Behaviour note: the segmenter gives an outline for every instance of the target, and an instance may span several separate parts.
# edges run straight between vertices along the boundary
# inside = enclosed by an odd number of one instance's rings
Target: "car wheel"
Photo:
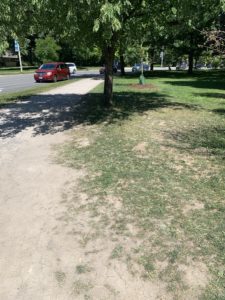
[[[55,75],[53,78],[53,82],[55,82],[56,84],[57,80],[57,76]]]
[[[37,82],[35,83],[40,83],[40,81],[38,80],[34,80]]]

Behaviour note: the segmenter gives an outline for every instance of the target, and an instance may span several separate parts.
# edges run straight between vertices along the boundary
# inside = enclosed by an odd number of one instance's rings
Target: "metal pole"
[[[163,63],[164,53],[162,50],[161,55],[161,67],[163,67]]]
[[[18,54],[20,66],[20,71],[23,72],[22,60],[21,59],[20,49],[19,48]]]

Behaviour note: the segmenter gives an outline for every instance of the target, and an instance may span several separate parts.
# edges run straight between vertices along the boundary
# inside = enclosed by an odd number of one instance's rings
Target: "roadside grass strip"
[[[70,84],[76,80],[80,80],[78,79],[76,79],[72,81],[71,80],[67,81],[60,81],[56,83],[48,83],[47,85],[43,85],[43,86],[40,84],[36,87],[28,89],[21,91],[9,93],[0,93],[0,107],[8,103],[10,103],[23,100],[28,98],[39,93],[48,91],[55,88],[69,84]]]

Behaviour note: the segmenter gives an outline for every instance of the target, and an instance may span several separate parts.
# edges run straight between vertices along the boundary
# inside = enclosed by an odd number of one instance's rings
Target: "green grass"
[[[21,73],[20,67],[10,67],[0,68],[0,75],[5,75],[22,74],[32,73],[39,67],[35,66],[33,67],[23,67],[23,71]]]
[[[192,76],[179,72],[162,72],[146,73],[146,83],[151,84],[150,88],[138,89],[134,84],[138,83],[138,78],[134,76],[114,79],[114,94],[115,106],[110,109],[104,109],[101,104],[102,99],[101,92],[103,87],[98,87],[93,93],[86,97],[74,117],[78,124],[85,124],[77,131],[73,141],[62,150],[62,159],[75,168],[86,168],[90,174],[81,183],[82,191],[97,199],[91,207],[87,206],[90,211],[94,207],[97,212],[104,206],[110,214],[110,225],[105,225],[110,233],[109,238],[129,236],[133,241],[138,240],[140,245],[135,248],[122,245],[114,249],[111,256],[115,258],[128,255],[129,260],[144,267],[140,275],[150,279],[157,278],[167,283],[168,292],[173,294],[174,299],[181,299],[191,291],[197,299],[225,299],[225,220],[224,216],[225,204],[225,89],[224,73],[219,72],[199,72]],[[192,286],[185,274],[192,271],[195,273],[199,272],[198,278],[202,278],[202,286]],[[120,200],[123,207],[116,208],[105,200],[109,194]],[[85,138],[90,142],[81,150],[80,140]],[[134,233],[129,230],[130,223],[137,229]]]
[[[76,268],[76,273],[78,274],[82,274],[90,272],[92,269],[87,265],[77,265]]]
[[[112,259],[116,259],[117,257],[117,259],[121,257],[123,252],[123,247],[121,245],[117,245],[113,250],[110,257]]]
[[[21,91],[8,93],[0,93],[0,107],[5,104],[15,102],[19,100],[25,99],[33,95],[50,90],[57,87],[66,85],[71,83],[74,82],[70,80],[68,81],[60,81],[56,83],[49,83],[46,85],[37,84],[37,87],[32,88]]]
[[[58,282],[59,286],[63,286],[63,283],[64,285],[66,279],[66,275],[65,273],[60,271],[56,271],[55,274],[56,281]]]
[[[77,296],[81,294],[84,294],[84,299],[90,299],[86,293],[88,293],[93,287],[92,283],[88,281],[89,282],[85,281],[77,280],[73,283],[73,292],[74,296]]]

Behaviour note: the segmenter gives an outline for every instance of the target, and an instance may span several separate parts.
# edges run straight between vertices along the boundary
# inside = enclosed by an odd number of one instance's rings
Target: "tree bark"
[[[194,57],[193,42],[193,37],[191,34],[190,39],[190,48],[188,56],[188,60],[189,64],[188,73],[191,74],[193,73],[193,67]]]
[[[108,44],[105,48],[104,55],[105,53],[105,73],[104,92],[104,101],[106,106],[111,106],[113,103],[113,64],[115,51],[113,46],[108,46]]]
[[[189,64],[188,73],[191,74],[193,73],[193,66],[194,58],[194,54],[192,49],[191,48],[188,56]]]
[[[153,47],[150,51],[150,61],[151,59],[150,70],[153,71],[154,69],[154,60],[155,50]]]
[[[121,75],[124,76],[125,74],[125,66],[124,57],[122,53],[120,56],[120,61]]]

